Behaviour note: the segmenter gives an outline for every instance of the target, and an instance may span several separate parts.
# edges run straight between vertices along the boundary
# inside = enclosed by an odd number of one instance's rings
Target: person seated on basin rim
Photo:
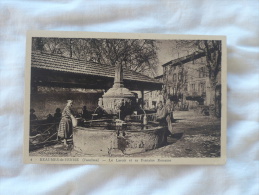
[[[83,106],[82,108],[81,115],[84,120],[85,118],[85,120],[90,118],[89,113],[86,107],[87,106]]]
[[[62,116],[61,111],[61,109],[60,108],[56,108],[56,110],[54,114],[54,119],[56,122],[60,122]]]
[[[73,131],[72,120],[73,119],[75,119],[72,113],[71,106],[72,108],[73,102],[72,100],[67,100],[67,104],[62,113],[62,117],[59,125],[58,134],[58,138],[60,139],[64,139],[64,145],[67,146],[67,141],[71,136]]]
[[[35,111],[34,109],[30,109],[30,121],[33,121],[38,119],[36,115],[35,114],[34,115]]]

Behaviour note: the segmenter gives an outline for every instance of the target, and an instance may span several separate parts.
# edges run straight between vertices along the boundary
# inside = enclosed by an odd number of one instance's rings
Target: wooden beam
[[[57,71],[32,68],[31,73],[31,85],[34,86],[47,86],[71,88],[73,87],[77,88],[96,89],[103,89],[107,90],[112,87],[114,82],[114,78],[110,77],[95,76],[91,75],[80,74],[65,72]],[[162,84],[158,83],[146,82],[131,80],[124,80],[124,83],[125,87],[131,90],[142,90],[140,89],[149,90],[158,90],[162,89]]]

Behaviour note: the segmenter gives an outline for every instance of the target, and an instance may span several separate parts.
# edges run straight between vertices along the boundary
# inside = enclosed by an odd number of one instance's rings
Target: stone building
[[[216,101],[211,97],[210,90],[210,83],[208,71],[206,64],[206,60],[205,53],[195,52],[196,53],[179,58],[170,61],[162,65],[163,67],[163,75],[164,91],[166,96],[172,98],[179,109],[188,109],[197,107],[199,105],[207,105],[214,104],[213,100]],[[219,73],[217,80],[219,86],[220,84],[220,75]]]
[[[148,110],[156,109],[157,105],[159,101],[163,101],[163,95],[161,90],[154,90],[152,91],[145,91],[144,96],[145,101],[144,104],[144,108]],[[163,83],[163,75],[160,75],[156,77],[154,78],[159,82]]]

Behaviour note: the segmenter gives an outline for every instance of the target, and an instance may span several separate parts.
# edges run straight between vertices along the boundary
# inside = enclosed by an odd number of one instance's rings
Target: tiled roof
[[[205,56],[205,52],[195,52],[186,56],[181,57],[170,61],[162,65],[163,66],[172,65],[172,66],[181,64],[186,63],[188,62],[199,58]]]
[[[31,67],[35,68],[53,70],[57,71],[75,73],[89,75],[108,77],[114,78],[115,72],[114,67],[110,65],[100,64],[92,62],[87,62],[83,60],[80,60],[61,56],[43,53],[37,52],[32,52],[31,57]],[[123,73],[124,79],[125,80],[129,80],[145,82],[152,83],[161,84],[160,82],[155,79],[152,78],[134,71],[124,69]]]
[[[155,79],[158,79],[163,77],[163,74],[160,75],[155,77]]]

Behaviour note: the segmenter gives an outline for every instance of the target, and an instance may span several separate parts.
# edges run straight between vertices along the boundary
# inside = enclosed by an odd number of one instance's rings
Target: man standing
[[[157,106],[157,114],[156,112],[157,117],[157,121],[158,121],[160,126],[167,126],[166,117],[167,113],[165,107],[163,105],[162,101],[160,101]]]
[[[158,104],[157,115],[157,121],[158,121],[160,126],[166,126],[167,128],[166,137],[174,132],[171,131],[173,130],[171,116],[169,110],[168,111],[167,107],[164,107],[162,102],[161,100]]]
[[[166,101],[166,103],[165,107],[167,115],[166,118],[167,123],[168,127],[168,129],[172,135],[173,133],[173,124],[172,126],[173,118],[173,107],[170,99],[169,97]]]

